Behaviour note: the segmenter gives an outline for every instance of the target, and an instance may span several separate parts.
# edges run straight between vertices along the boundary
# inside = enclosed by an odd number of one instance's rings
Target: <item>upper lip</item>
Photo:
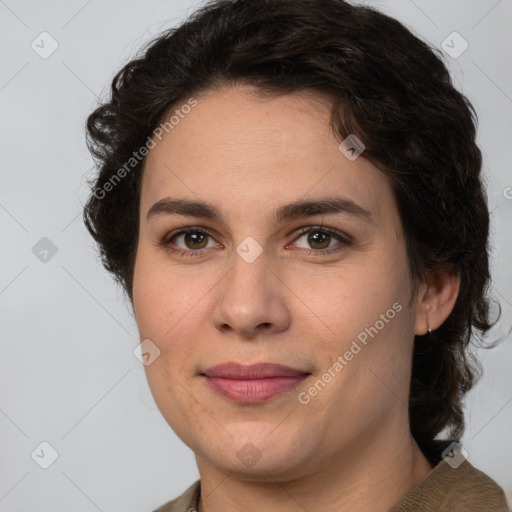
[[[209,377],[225,378],[238,379],[242,380],[271,378],[278,377],[299,377],[308,374],[307,372],[289,367],[281,364],[271,363],[258,363],[250,365],[245,365],[234,362],[227,362],[216,365],[205,370],[203,374]]]

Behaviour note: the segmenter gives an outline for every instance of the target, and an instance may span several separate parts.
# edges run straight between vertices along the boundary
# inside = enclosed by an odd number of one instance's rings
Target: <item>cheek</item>
[[[160,353],[155,363],[145,367],[148,377],[160,372],[162,381],[169,380],[165,378],[165,369],[177,373],[176,369],[182,370],[185,361],[191,361],[194,344],[199,337],[196,331],[198,325],[202,325],[198,317],[203,312],[198,297],[200,287],[189,286],[190,282],[183,273],[179,275],[171,272],[164,262],[160,261],[149,253],[142,250],[137,257],[134,273],[133,298],[135,317],[141,340],[149,339],[158,347]]]
[[[351,380],[350,387],[364,394],[368,387],[376,387],[374,396],[379,396],[380,385],[369,372],[370,367],[387,382],[401,382],[406,378],[408,365],[403,363],[409,360],[412,348],[414,311],[409,304],[407,267],[401,263],[400,254],[395,258],[383,256],[381,252],[379,257],[360,265],[351,266],[346,272],[341,272],[329,279],[321,280],[323,292],[318,287],[314,290],[309,279],[302,278],[304,296],[312,297],[308,302],[310,309],[318,313],[318,319],[313,319],[309,329],[316,327],[327,336],[319,336],[319,354],[322,360],[322,367],[329,368],[341,355],[344,359],[342,373],[344,377],[336,382],[346,379]]]
[[[176,287],[169,272],[165,269],[163,264],[142,246],[138,251],[134,269],[133,300],[135,317],[141,337],[153,339],[158,344],[162,344],[166,338],[166,334],[175,322],[174,318],[178,315],[176,300],[176,293],[172,293]]]
[[[133,294],[134,314],[140,333],[141,339],[148,338],[152,339],[161,338],[161,334],[154,327],[164,323],[164,317],[163,312],[166,308],[162,302],[164,295],[157,292],[156,282],[152,273],[144,272],[140,264],[136,264],[134,275]]]
[[[134,271],[133,297],[136,320],[139,326],[150,329],[160,336],[164,335],[170,328],[186,315],[193,314],[198,304],[214,283],[213,278],[205,271],[199,272],[194,269],[194,265],[186,265],[180,268],[170,262],[168,256],[163,252],[143,243],[138,250]]]
[[[166,276],[158,266],[141,257],[135,266],[133,296],[135,316],[141,340],[148,339],[158,347],[158,355],[151,364],[144,366],[147,380],[154,398],[162,414],[174,429],[178,428],[174,411],[188,409],[190,398],[183,388],[188,388],[187,377],[191,371],[190,363],[193,359],[193,344],[189,341],[195,337],[187,329],[188,322],[194,317],[193,311],[186,314],[187,308],[181,295],[174,293]]]
[[[302,275],[298,277],[294,287],[307,308],[318,315],[317,324],[328,332],[326,326],[330,327],[336,333],[343,333],[344,337],[351,337],[378,320],[380,315],[385,313],[397,301],[405,308],[408,302],[408,298],[404,292],[407,288],[405,270],[399,262],[399,258],[390,258],[380,253],[376,256],[370,255],[359,262],[331,270],[323,275],[318,273],[312,276]]]

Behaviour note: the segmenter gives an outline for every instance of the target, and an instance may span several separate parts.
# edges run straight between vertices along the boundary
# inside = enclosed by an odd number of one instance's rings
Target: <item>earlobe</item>
[[[416,303],[416,315],[414,329],[415,335],[424,335],[439,328],[448,317],[454,308],[458,296],[460,285],[460,278],[458,274],[446,271],[433,271],[428,274],[427,282],[422,284],[419,290]]]

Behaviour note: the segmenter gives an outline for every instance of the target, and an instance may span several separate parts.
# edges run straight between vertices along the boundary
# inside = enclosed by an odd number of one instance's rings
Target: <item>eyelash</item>
[[[322,256],[326,256],[339,251],[343,249],[343,246],[350,246],[352,242],[351,237],[338,231],[320,226],[310,226],[300,228],[299,235],[292,241],[295,242],[304,235],[313,232],[322,233],[337,238],[341,243],[330,249],[302,249],[307,255]],[[213,237],[209,231],[203,228],[193,227],[183,228],[176,232],[162,238],[158,245],[160,245],[173,253],[179,253],[180,256],[199,257],[208,251],[208,249],[202,249],[196,250],[179,248],[175,249],[170,247],[172,240],[180,235],[192,233]]]

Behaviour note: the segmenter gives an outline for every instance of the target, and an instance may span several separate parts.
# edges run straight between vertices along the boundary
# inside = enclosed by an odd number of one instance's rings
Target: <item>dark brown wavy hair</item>
[[[367,146],[363,155],[390,178],[405,232],[413,297],[430,270],[445,270],[460,275],[460,290],[453,312],[433,334],[415,337],[409,408],[411,434],[425,453],[442,430],[452,439],[460,439],[464,430],[462,400],[482,371],[470,348],[492,327],[490,318],[488,242],[489,213],[481,175],[481,153],[475,142],[477,115],[467,98],[454,88],[439,51],[419,39],[398,21],[369,7],[352,5],[341,0],[217,0],[203,5],[186,22],[161,34],[142,49],[139,56],[124,66],[113,79],[110,97],[88,117],[88,145],[100,169],[84,211],[84,222],[99,246],[103,264],[123,286],[131,301],[133,273],[138,236],[139,197],[144,158],[111,187],[112,179],[173,109],[194,95],[229,84],[249,84],[257,86],[262,94],[284,94],[309,89],[332,98],[331,128],[340,141],[353,133]]]

